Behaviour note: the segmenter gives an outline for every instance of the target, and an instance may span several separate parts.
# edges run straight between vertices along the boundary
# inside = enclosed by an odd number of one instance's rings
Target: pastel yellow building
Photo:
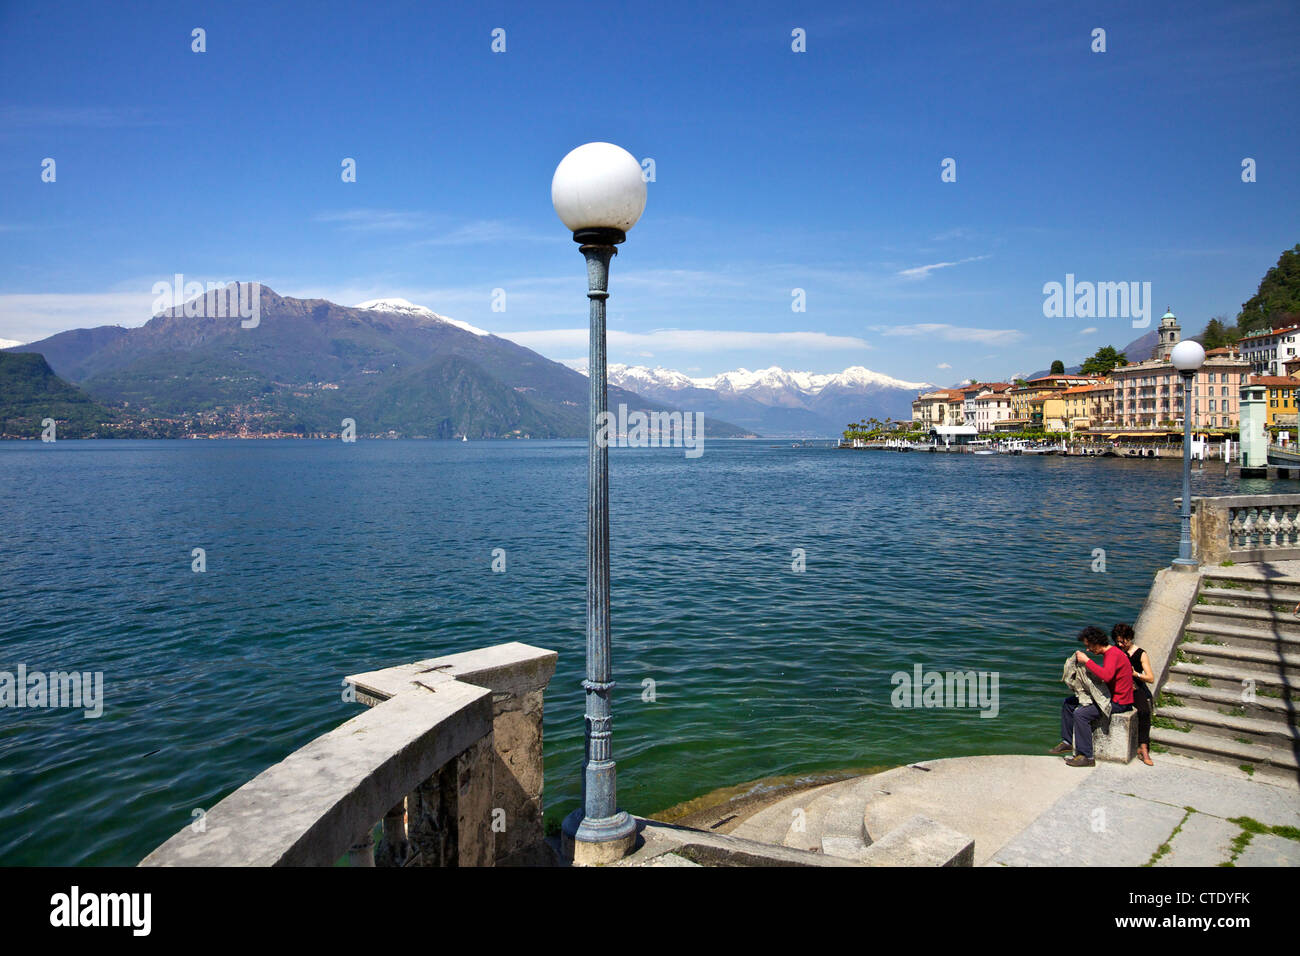
[[[1067,428],[1072,431],[1114,425],[1114,384],[1109,379],[1094,384],[1075,386],[1064,390],[1061,394],[1065,404],[1065,419]]]
[[[1267,426],[1286,427],[1295,426],[1297,421],[1296,388],[1300,383],[1297,379],[1283,376],[1253,375],[1247,381],[1252,385],[1263,385],[1266,389],[1265,395],[1267,415]]]
[[[1097,378],[1083,376],[1051,375],[1033,379],[1011,390],[1011,417],[1008,422],[1026,430],[1035,429],[1058,432],[1068,430],[1067,405],[1063,392],[1073,387],[1096,384]]]

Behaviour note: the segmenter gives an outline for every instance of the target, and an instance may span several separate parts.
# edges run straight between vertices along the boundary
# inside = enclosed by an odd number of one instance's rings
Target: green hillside
[[[538,438],[585,438],[590,385],[584,375],[506,339],[466,330],[431,313],[408,314],[340,306],[324,300],[283,297],[262,286],[258,324],[245,329],[237,316],[186,316],[180,307],[154,316],[145,326],[129,329],[105,326],[70,331],[18,348],[18,352],[49,352],[54,370],[96,400],[119,408],[141,427],[185,433],[337,433],[344,418],[354,419],[359,435],[396,433],[401,437]],[[609,406],[648,411],[670,407],[616,387],[609,388]],[[746,433],[730,423],[709,419],[705,428],[710,437],[737,437]]]
[[[56,423],[55,438],[95,437],[105,434],[104,424],[115,420],[115,414],[55,375],[43,356],[37,353],[0,352],[0,438],[41,438],[43,419],[53,419]]]

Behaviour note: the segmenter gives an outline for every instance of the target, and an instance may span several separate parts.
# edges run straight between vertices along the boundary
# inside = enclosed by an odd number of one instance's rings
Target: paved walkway
[[[1090,769],[1068,768],[1059,757],[1003,755],[927,761],[792,794],[726,828],[736,836],[778,845],[789,840],[792,818],[824,819],[856,813],[876,840],[917,813],[975,838],[975,865],[1050,866],[1211,866],[1230,861],[1239,866],[1300,866],[1300,842],[1270,833],[1257,833],[1241,845],[1242,825],[1229,822],[1233,818],[1248,818],[1264,826],[1300,828],[1300,787],[1293,781],[1251,779],[1235,768],[1163,753],[1150,768],[1136,760],[1127,765],[1101,763]]]
[[[1268,833],[1254,834],[1244,848],[1233,846],[1244,827],[1229,820],[1244,817],[1264,825],[1300,828],[1300,787],[1251,779],[1238,770],[1163,753],[1152,768],[1136,761],[1126,765],[1102,763],[1086,773],[1077,785],[993,854],[992,864],[1042,866],[1065,865],[1104,866],[1141,866],[1154,860],[1154,866],[1213,866],[1230,861],[1239,866],[1300,866],[1300,842]]]

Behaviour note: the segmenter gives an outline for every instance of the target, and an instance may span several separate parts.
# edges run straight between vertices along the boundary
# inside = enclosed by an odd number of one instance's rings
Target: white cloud
[[[535,242],[571,242],[570,237],[562,234],[548,234],[531,231],[500,220],[481,220],[460,225],[436,236],[421,240],[420,245],[464,245],[488,243],[500,243],[516,241]]]
[[[1079,334],[1082,335],[1094,334],[1098,331],[1097,327],[1089,327],[1080,331]]]
[[[36,341],[62,331],[108,325],[135,327],[145,324],[151,316],[155,297],[146,283],[139,292],[116,292],[81,294],[0,294],[0,337],[18,339],[24,342]]]
[[[948,363],[945,362],[937,364],[936,368],[941,369],[950,369],[953,367]]]
[[[990,258],[987,254],[958,260],[934,263],[902,270],[897,273],[899,277],[914,279],[926,278],[934,270],[950,267],[966,263],[978,261]]]
[[[337,224],[346,229],[357,231],[395,231],[428,228],[432,225],[431,217],[424,213],[410,211],[367,209],[353,209],[319,214],[314,218],[317,222]]]
[[[900,326],[875,326],[872,330],[886,336],[928,336],[948,341],[971,342],[980,342],[988,344],[1006,344],[1018,341],[1025,336],[1021,331],[1012,329],[989,329],[962,327],[944,323],[920,323]]]
[[[0,349],[11,348],[25,343],[19,342],[21,341],[0,338]]]
[[[501,220],[476,220],[458,223],[453,223],[446,218],[419,211],[358,208],[317,214],[314,221],[335,225],[348,232],[383,233],[421,232],[426,234],[415,245],[465,245],[519,241],[542,241],[567,242],[569,238],[560,231],[553,233],[541,233]]]

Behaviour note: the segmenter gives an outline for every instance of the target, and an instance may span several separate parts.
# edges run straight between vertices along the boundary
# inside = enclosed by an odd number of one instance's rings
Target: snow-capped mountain
[[[755,371],[741,369],[696,379],[675,370],[613,363],[607,367],[608,382],[643,396],[731,421],[765,436],[837,437],[848,422],[870,417],[885,418],[910,417],[911,403],[918,392],[936,387],[931,383],[905,381],[858,366],[829,374],[785,370],[777,366]]]
[[[826,374],[784,370],[776,365],[756,372],[742,368],[710,377],[692,378],[674,370],[658,367],[634,366],[612,363],[607,366],[607,373],[611,381],[617,376],[624,388],[633,383],[662,388],[704,388],[727,392],[742,393],[755,388],[785,388],[815,395],[829,385],[844,387],[878,387],[917,390],[936,387],[931,383],[905,381],[858,366],[847,368],[843,372]]]
[[[752,372],[743,368],[708,378],[692,379],[696,385],[724,392],[745,393],[758,389],[771,391],[792,390],[809,395],[816,395],[829,386],[852,389],[876,387],[902,389],[910,391],[930,387],[929,383],[908,382],[858,366],[850,367],[839,373],[823,374],[785,370],[775,366]]]
[[[479,336],[487,336],[491,333],[459,320],[452,319],[434,312],[426,307],[417,305],[403,298],[395,297],[370,300],[356,305],[355,308],[402,314],[416,319],[431,320],[446,323]]]

